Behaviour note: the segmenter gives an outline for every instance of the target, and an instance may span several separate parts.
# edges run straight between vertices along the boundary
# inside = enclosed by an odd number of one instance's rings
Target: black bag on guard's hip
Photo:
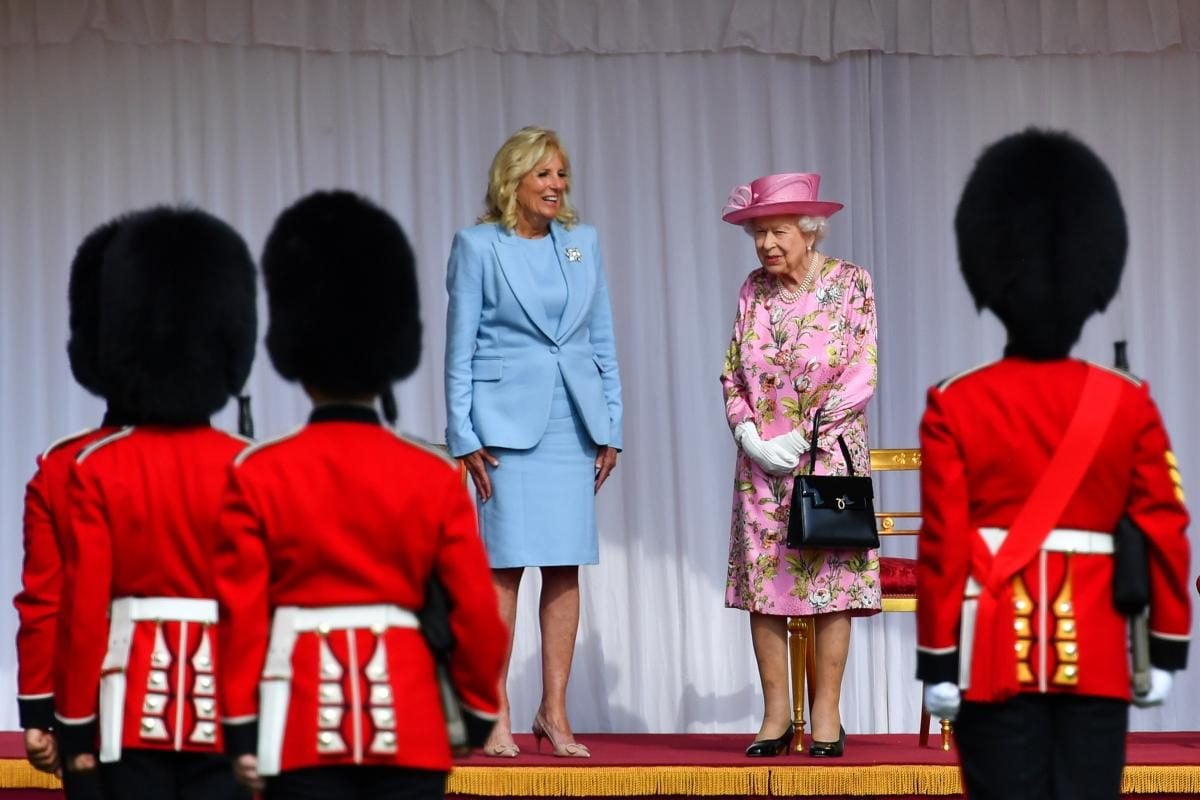
[[[796,476],[788,525],[787,547],[795,549],[871,549],[879,547],[873,500],[873,486],[870,476],[855,476],[851,456],[843,438],[839,435],[838,442],[844,456],[848,475],[815,475],[817,439],[822,412],[819,408],[814,418],[810,449],[810,474]]]
[[[481,747],[486,741],[491,725],[484,727],[469,724],[472,720],[464,712],[461,699],[454,687],[450,675],[450,657],[455,645],[449,619],[449,604],[445,590],[435,577],[431,577],[427,585],[424,605],[417,614],[422,634],[434,658],[435,673],[446,722],[447,736],[453,749]]]
[[[1114,534],[1113,587],[1114,606],[1124,615],[1129,616],[1142,612],[1149,603],[1149,576],[1147,547],[1144,533],[1125,515],[1119,522]]]

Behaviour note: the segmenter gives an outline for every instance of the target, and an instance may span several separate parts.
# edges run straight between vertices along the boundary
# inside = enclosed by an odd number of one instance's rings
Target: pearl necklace
[[[805,293],[810,289],[819,267],[818,254],[815,248],[811,253],[809,260],[809,266],[804,278],[798,287],[794,290],[786,290],[781,280],[777,292],[780,299],[788,303],[794,303]]]

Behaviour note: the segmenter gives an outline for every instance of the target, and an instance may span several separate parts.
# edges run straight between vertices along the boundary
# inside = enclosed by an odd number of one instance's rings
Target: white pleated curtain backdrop
[[[577,731],[753,731],[762,709],[745,613],[723,609],[734,448],[724,421],[719,376],[740,282],[755,263],[750,239],[718,218],[729,188],[764,173],[806,170],[822,172],[822,194],[848,206],[833,219],[824,250],[866,266],[874,277],[880,328],[880,386],[870,409],[873,446],[913,446],[926,388],[941,378],[999,355],[1004,335],[994,320],[976,315],[958,274],[951,225],[958,193],[975,156],[990,140],[1032,124],[1072,129],[1107,159],[1121,187],[1131,227],[1130,261],[1120,297],[1087,328],[1077,354],[1109,363],[1114,339],[1128,338],[1133,370],[1149,379],[1175,442],[1189,494],[1196,497],[1198,427],[1190,413],[1200,385],[1194,365],[1200,285],[1191,255],[1200,250],[1194,130],[1200,129],[1200,54],[1169,42],[1148,53],[1051,54],[1017,58],[847,52],[829,61],[731,47],[681,52],[494,51],[469,44],[434,55],[395,55],[382,48],[317,49],[169,35],[112,35],[120,2],[84,4],[108,14],[108,29],[82,23],[60,42],[24,3],[13,0],[0,5],[0,597],[19,588],[22,494],[37,452],[56,437],[99,421],[102,406],[72,383],[65,356],[67,264],[83,233],[122,210],[159,202],[195,202],[230,221],[258,253],[275,214],[310,189],[346,186],[376,199],[401,220],[418,251],[426,344],[421,369],[397,390],[404,430],[434,441],[443,437],[444,264],[453,232],[479,215],[489,159],[508,133],[530,123],[559,129],[573,159],[574,202],[599,229],[612,295],[626,404],[626,450],[599,501],[601,565],[583,569],[582,623],[568,700]],[[849,732],[915,732],[919,709],[912,614],[889,614],[855,623],[841,709]],[[514,726],[527,730],[540,697],[535,571],[523,586],[510,686]],[[278,380],[261,348],[249,385],[260,438],[283,433],[304,421],[308,405],[299,390]],[[1167,709],[1133,713],[1134,729],[1195,729],[1200,680],[1185,672]],[[15,729],[15,612],[0,610],[0,729]],[[881,500],[913,499],[913,486],[880,481]],[[228,1],[206,9],[266,6]],[[233,427],[231,407],[216,422]]]

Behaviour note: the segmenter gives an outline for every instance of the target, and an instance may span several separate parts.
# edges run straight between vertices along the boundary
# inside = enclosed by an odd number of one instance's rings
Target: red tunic
[[[465,706],[484,719],[498,713],[498,681],[507,642],[471,500],[458,471],[447,459],[392,434],[366,409],[341,406],[318,408],[309,424],[293,434],[246,451],[236,462],[221,519],[221,538],[217,554],[217,588],[221,606],[220,641],[223,651],[240,655],[223,673],[221,712],[232,754],[254,751],[259,734],[260,688],[274,613],[279,607],[392,606],[416,611],[422,607],[428,580],[434,575],[446,589],[455,646],[450,663],[451,679]],[[282,738],[281,771],[313,766],[348,764],[391,765],[445,771],[452,765],[431,653],[418,629],[392,627],[384,634],[362,628],[352,631],[298,632],[291,654],[290,705]],[[372,659],[388,667],[385,679],[365,667]],[[379,749],[379,736],[394,744]]]
[[[962,607],[972,541],[980,527],[1008,529],[1050,461],[1074,413],[1089,365],[1077,360],[1036,361],[1008,358],[950,380],[930,390],[921,429],[923,529],[918,551],[918,678],[927,682],[958,682]],[[1126,513],[1145,534],[1149,550],[1151,659],[1156,666],[1175,671],[1185,665],[1190,622],[1188,519],[1180,479],[1161,418],[1145,384],[1117,372],[1124,380],[1115,415],[1093,461],[1058,522],[1058,527],[1111,534]],[[1011,601],[999,613],[1000,624],[1013,625],[1015,645],[1010,656],[993,662],[992,669],[1015,671],[1020,692],[1062,693],[1130,699],[1126,620],[1112,605],[1112,555],[1043,552],[1010,581]],[[963,696],[976,702],[1002,700],[969,686]]]
[[[214,533],[229,464],[248,442],[203,425],[191,427],[126,427],[82,451],[70,473],[71,527],[64,546],[64,588],[60,620],[63,662],[71,665],[56,696],[56,711],[67,753],[93,750],[102,667],[109,649],[110,605],[120,598],[186,598],[215,600],[211,561]],[[220,752],[220,731],[216,719],[213,637],[203,623],[148,620],[134,623],[125,673],[126,685],[121,743],[127,748],[207,752]]]
[[[37,471],[26,486],[23,534],[24,538],[24,558],[22,572],[22,589],[14,599],[20,622],[17,637],[18,675],[18,702],[22,728],[50,729],[53,724],[57,622],[62,584],[61,538],[68,525],[67,482],[69,468],[83,447],[116,430],[109,427],[83,431],[56,441],[37,459]]]

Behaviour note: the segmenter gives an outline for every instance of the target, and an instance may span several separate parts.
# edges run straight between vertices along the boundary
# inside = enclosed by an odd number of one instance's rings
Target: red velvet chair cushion
[[[916,593],[916,560],[911,558],[891,557],[880,558],[882,597],[913,597]]]

